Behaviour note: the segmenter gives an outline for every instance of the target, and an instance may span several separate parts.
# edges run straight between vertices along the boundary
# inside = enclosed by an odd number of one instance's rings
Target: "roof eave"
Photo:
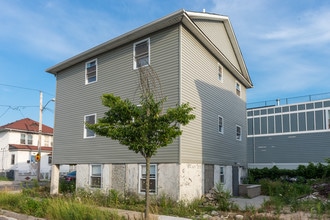
[[[46,72],[56,75],[59,72],[77,63],[94,57],[101,53],[105,52],[142,37],[159,30],[173,25],[182,21],[183,24],[188,27],[191,32],[209,49],[220,61],[224,63],[231,72],[248,88],[253,87],[244,61],[231,25],[227,16],[223,16],[214,14],[194,12],[188,12],[182,9],[162,18],[140,27],[90,49],[47,69]],[[224,55],[219,49],[214,46],[212,42],[208,39],[194,23],[190,18],[198,18],[212,20],[223,21],[227,30],[234,49],[243,72],[243,76],[240,72]],[[248,77],[244,77],[245,74]]]
[[[91,58],[96,56],[101,53],[105,52],[142,37],[156,31],[172,25],[180,22],[183,15],[185,11],[182,9],[162,18],[142,26],[138,28],[117,37],[111,40],[105,42],[99,45],[68,59],[49,68],[45,71],[54,75],[62,70],[71,66],[77,63]]]
[[[227,68],[239,79],[241,83],[243,83],[246,88],[252,88],[253,86],[252,82],[249,76],[242,54],[240,50],[235,36],[228,17],[219,15],[208,14],[191,12],[187,12],[187,14],[182,21],[192,32],[221,62],[226,65]],[[204,36],[204,33],[189,19],[191,18],[202,19],[215,20],[224,22],[226,28],[231,42],[235,51],[235,53],[238,57],[238,61],[243,71],[243,76],[240,72],[227,58],[208,38]],[[243,77],[245,73],[246,77]]]

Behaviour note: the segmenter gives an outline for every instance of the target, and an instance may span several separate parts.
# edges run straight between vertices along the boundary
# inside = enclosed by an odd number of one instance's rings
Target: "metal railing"
[[[275,106],[291,104],[299,103],[304,102],[308,102],[326,99],[330,99],[330,92],[325,93],[315,94],[286,98],[280,98],[273,100],[261,101],[259,102],[247,103],[246,108],[248,109],[265,107],[270,106]]]

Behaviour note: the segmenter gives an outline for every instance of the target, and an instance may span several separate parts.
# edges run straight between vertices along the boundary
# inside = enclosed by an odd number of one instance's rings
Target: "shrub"
[[[223,184],[219,183],[217,183],[215,187],[215,200],[217,201],[219,210],[224,211],[228,211],[232,208],[233,204],[230,200],[231,196],[230,192],[227,190],[225,190]]]

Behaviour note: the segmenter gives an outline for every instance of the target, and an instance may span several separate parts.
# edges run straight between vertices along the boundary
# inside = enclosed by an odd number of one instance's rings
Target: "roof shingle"
[[[25,118],[11,123],[5,124],[7,125],[0,126],[0,131],[3,130],[9,130],[13,129],[14,130],[18,130],[30,132],[38,132],[39,128],[39,123],[29,118]],[[45,125],[42,125],[42,133],[46,133],[53,134],[53,128],[50,127]]]

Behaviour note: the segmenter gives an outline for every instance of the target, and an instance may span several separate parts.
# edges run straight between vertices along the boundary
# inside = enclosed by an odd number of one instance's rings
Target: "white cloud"
[[[247,4],[242,4],[241,0],[223,1],[214,1],[216,13],[225,12],[230,18],[253,82],[255,87],[248,92],[248,100],[261,100],[280,96],[303,95],[318,92],[322,89],[327,92],[326,84],[328,86],[330,80],[327,73],[330,67],[327,60],[330,54],[330,25],[328,24],[330,19],[330,4],[325,1],[319,1],[319,5],[311,2],[302,0],[298,1],[293,0],[280,4],[276,1],[270,0],[266,1],[258,0],[251,1]]]

